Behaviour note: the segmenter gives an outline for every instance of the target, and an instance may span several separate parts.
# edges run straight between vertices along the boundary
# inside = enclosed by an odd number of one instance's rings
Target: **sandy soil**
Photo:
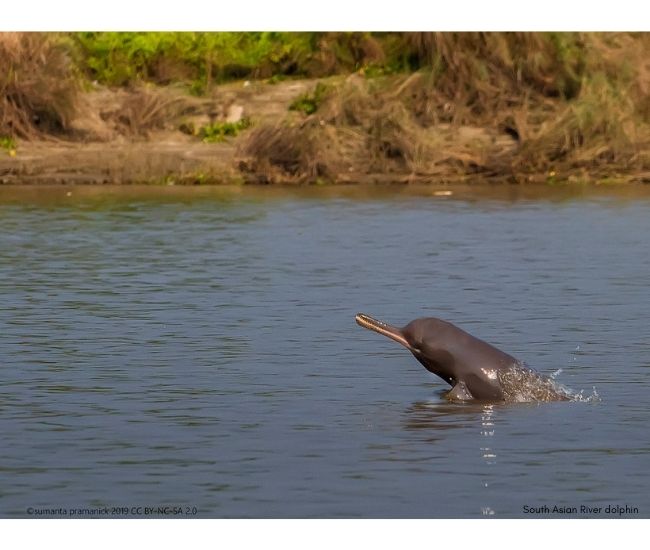
[[[45,141],[20,141],[13,157],[7,150],[0,149],[0,184],[47,184],[182,183],[189,184],[242,182],[234,161],[238,137],[219,143],[203,143],[200,138],[182,132],[179,127],[191,125],[197,128],[236,115],[248,117],[254,123],[283,118],[295,98],[313,88],[315,81],[301,80],[272,84],[256,82],[239,82],[216,87],[208,97],[198,98],[189,96],[182,90],[171,87],[157,90],[145,89],[136,93],[123,90],[96,89],[85,93],[79,116],[71,122],[72,139],[49,139]],[[155,119],[154,106],[174,106],[176,115],[160,124]],[[147,122],[151,127],[144,131],[134,129],[136,117],[138,125],[146,128]],[[128,109],[133,111],[128,119]]]

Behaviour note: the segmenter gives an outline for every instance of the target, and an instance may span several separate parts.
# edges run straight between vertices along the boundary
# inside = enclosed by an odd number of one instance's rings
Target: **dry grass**
[[[343,169],[360,174],[407,174],[426,177],[478,176],[524,182],[535,176],[557,173],[561,177],[578,176],[584,180],[617,172],[646,176],[650,169],[650,35],[610,34],[456,33],[414,33],[407,37],[415,53],[430,67],[406,77],[375,80],[352,76],[340,88],[332,90],[317,112],[305,119],[302,125],[277,126],[271,131],[261,128],[244,146],[250,168],[276,165],[275,153],[288,148],[293,140],[302,144],[293,150],[292,178],[307,181],[323,177],[309,168],[318,165],[321,139],[327,144],[327,159],[343,143],[330,138],[345,129],[363,137],[353,155],[339,149],[333,157],[350,159]],[[327,178],[334,180],[347,175],[336,171],[337,163],[328,163]]]
[[[0,135],[27,139],[60,137],[79,138],[122,135],[147,137],[152,131],[172,126],[176,118],[186,109],[193,98],[184,101],[175,94],[168,94],[163,90],[141,86],[115,91],[107,104],[100,105],[97,113],[91,112],[94,108],[80,92],[80,87],[71,64],[63,38],[56,35],[40,33],[0,33],[0,83]]]
[[[589,76],[583,76],[577,96],[571,101],[559,105],[546,117],[537,116],[538,122],[531,122],[536,112],[528,113],[528,127],[518,158],[514,159],[513,166],[522,171],[527,164],[530,170],[548,170],[579,171],[583,174],[599,177],[613,170],[647,172],[650,168],[650,36],[644,36],[633,39],[628,35],[590,35],[586,38],[591,44],[586,62],[590,68]]]
[[[366,174],[459,175],[478,172],[495,140],[485,129],[465,127],[457,129],[446,123],[425,128],[403,102],[394,96],[394,86],[368,86],[364,80],[356,76],[350,78],[341,87],[333,89],[326,101],[316,113],[298,122],[260,126],[243,141],[238,154],[241,170],[250,175],[253,181],[277,181],[304,182],[345,180]],[[502,143],[497,143],[499,150],[509,148]]]
[[[238,151],[237,157],[240,170],[250,175],[252,180],[258,183],[299,183],[332,181],[355,169],[362,160],[363,142],[365,136],[352,130],[325,124],[312,116],[299,124],[289,124],[263,125],[253,130]]]
[[[175,127],[174,121],[187,109],[190,102],[177,97],[171,97],[155,89],[151,89],[143,86],[127,90],[114,110],[107,110],[102,112],[102,118],[113,126],[118,133],[127,136],[140,136],[147,137],[152,131]]]
[[[55,37],[37,33],[15,33],[0,33],[0,134],[20,138],[42,137],[59,134],[65,131],[69,122],[74,115],[78,88],[65,48]]]

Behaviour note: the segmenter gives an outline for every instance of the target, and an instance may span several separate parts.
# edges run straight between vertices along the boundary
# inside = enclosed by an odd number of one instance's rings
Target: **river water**
[[[650,432],[648,428],[650,380],[650,189],[455,188],[452,195],[421,188],[250,189],[246,188],[0,188],[0,480],[0,517],[95,515],[106,517],[426,517],[618,517],[621,509],[630,517],[650,517]],[[583,401],[500,405],[453,405],[443,398],[444,383],[427,372],[401,346],[354,324],[359,311],[400,326],[418,316],[441,316],[547,374],[584,397]]]

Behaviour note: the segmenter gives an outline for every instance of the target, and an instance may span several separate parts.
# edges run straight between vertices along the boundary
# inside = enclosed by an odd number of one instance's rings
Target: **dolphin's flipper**
[[[464,382],[460,381],[454,385],[452,389],[447,392],[446,398],[451,401],[466,401],[473,400],[474,398],[467,388]]]

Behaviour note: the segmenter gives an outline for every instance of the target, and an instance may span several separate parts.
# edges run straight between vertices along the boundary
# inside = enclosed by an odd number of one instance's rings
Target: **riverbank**
[[[70,124],[71,140],[47,135],[45,139],[19,140],[12,150],[0,150],[0,184],[158,184],[162,185],[352,183],[461,184],[472,183],[593,183],[650,182],[650,171],[620,162],[577,164],[555,163],[556,169],[532,169],[522,166],[522,145],[507,128],[440,123],[424,130],[408,122],[408,114],[395,102],[385,102],[374,111],[370,102],[382,103],[381,95],[369,96],[373,86],[388,91],[411,84],[419,75],[378,80],[354,75],[342,78],[290,80],[277,83],[243,81],[217,86],[211,95],[196,99],[179,88],[143,87],[128,91],[101,87],[83,94],[84,109]],[[312,97],[320,86],[333,91],[329,101],[310,114],[290,109],[298,100]],[[206,128],[235,127],[243,121],[251,126],[213,140],[201,137]],[[371,118],[368,131],[339,123],[336,117],[363,116],[364,109]],[[356,101],[362,104],[345,114],[345,104]]]
[[[629,34],[487,33],[386,33],[332,33],[311,45],[310,36],[266,36],[274,33],[222,33],[226,35],[167,33],[80,33],[84,55],[47,35],[0,34],[0,48],[10,79],[0,85],[5,98],[0,103],[0,183],[7,184],[308,184],[393,183],[458,185],[479,182],[525,184],[650,182],[649,36]],[[138,38],[146,42],[149,57],[132,54]],[[327,64],[317,44],[327,44],[333,56]],[[249,49],[235,57],[234,39]],[[232,80],[214,81],[217,73]],[[246,74],[248,78],[232,81],[237,74]],[[340,51],[357,56],[351,62]],[[78,76],[83,71],[95,81]]]
[[[127,90],[96,85],[91,90],[81,93],[79,113],[68,123],[68,136],[40,135],[28,140],[15,140],[15,147],[0,149],[0,184],[223,184],[242,183],[244,179],[236,166],[235,157],[243,134],[205,137],[206,129],[236,128],[244,120],[257,124],[276,123],[284,118],[292,101],[315,85],[314,81],[306,79],[298,81],[287,81],[276,84],[246,81],[230,83],[215,88],[211,94],[200,98],[189,95],[182,87],[142,86]]]

